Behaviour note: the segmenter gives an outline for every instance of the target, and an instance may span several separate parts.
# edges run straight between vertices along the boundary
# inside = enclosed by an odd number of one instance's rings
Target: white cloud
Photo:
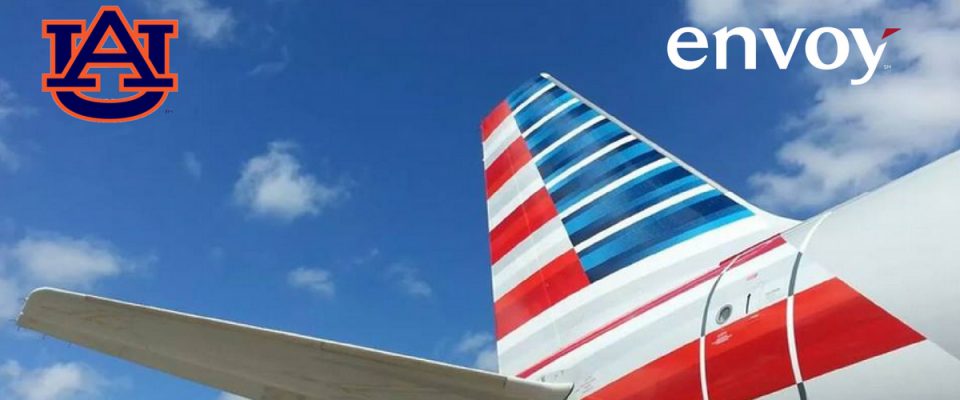
[[[461,357],[466,356],[472,358],[471,366],[478,369],[497,372],[498,368],[498,358],[493,334],[486,332],[466,332],[458,343],[454,346],[453,350],[455,354]]]
[[[493,345],[480,351],[476,356],[473,365],[474,368],[493,372],[497,372],[499,369],[499,365],[497,351]]]
[[[0,394],[4,394],[4,398],[9,398],[13,400],[70,400],[93,399],[99,397],[102,389],[107,385],[107,381],[95,371],[85,365],[77,363],[57,363],[44,368],[32,369],[25,369],[15,361],[8,361],[0,366],[0,380],[3,384]]]
[[[900,175],[909,169],[955,149],[960,139],[960,74],[960,7],[954,0],[941,0],[912,4],[898,1],[868,0],[851,0],[838,7],[831,1],[785,0],[754,2],[742,0],[687,0],[692,21],[704,24],[721,25],[780,23],[789,26],[803,26],[808,23],[862,26],[877,37],[871,37],[876,46],[885,27],[896,27],[904,29],[890,38],[882,62],[891,66],[890,71],[879,71],[870,82],[861,86],[849,86],[848,76],[835,80],[810,78],[817,87],[816,104],[785,121],[784,128],[797,135],[781,147],[777,153],[778,167],[754,175],[750,181],[757,191],[755,199],[759,204],[777,209],[816,210],[876,187]]]
[[[236,395],[229,393],[223,392],[218,396],[217,400],[248,400],[247,398]]]
[[[14,281],[0,277],[0,320],[5,320],[17,315],[18,312],[21,305],[19,300],[22,293],[20,288]]]
[[[353,258],[350,263],[353,265],[358,266],[365,265],[377,259],[380,255],[380,250],[377,248],[371,248],[365,253]]]
[[[14,172],[18,170],[20,166],[20,159],[18,155],[7,145],[3,141],[0,137],[0,166],[9,171]]]
[[[126,270],[134,268],[136,264],[117,254],[109,244],[97,240],[79,239],[55,235],[30,235],[12,244],[0,244],[0,319],[8,319],[14,317],[20,306],[20,300],[31,290],[40,286],[56,286],[69,289],[88,289],[98,281],[118,275]]]
[[[4,80],[0,79],[0,123],[10,117],[17,115],[21,115],[29,112],[29,109],[21,107],[18,103],[16,94],[12,89],[9,83]],[[16,172],[19,168],[21,164],[20,156],[4,141],[2,136],[0,136],[0,168],[5,169],[11,172]]]
[[[189,34],[198,41],[205,43],[215,43],[229,39],[236,24],[236,20],[232,11],[229,7],[218,7],[205,0],[144,0],[149,8],[159,14],[176,16],[181,22],[181,30]]]
[[[771,21],[788,21],[792,23],[802,23],[832,19],[853,17],[859,15],[865,11],[882,4],[884,0],[846,0],[841,7],[833,0],[766,0],[762,1],[748,0],[688,0],[688,14],[691,20],[698,24],[712,27],[739,24],[748,24],[753,25]]]
[[[297,146],[289,142],[274,142],[269,145],[268,152],[253,158],[246,163],[241,172],[241,176],[234,188],[234,198],[237,203],[247,207],[255,215],[289,221],[306,215],[317,215],[323,209],[346,195],[346,190],[341,186],[320,184],[312,175],[301,172],[301,162],[291,153]]]
[[[275,75],[285,70],[289,64],[290,60],[289,50],[287,46],[282,46],[281,49],[280,59],[264,62],[257,65],[248,72],[248,75],[253,76],[264,76]]]
[[[294,287],[307,289],[313,292],[326,297],[333,297],[335,294],[335,285],[332,279],[332,275],[329,271],[321,269],[303,268],[298,268],[288,273],[288,281],[290,285]]]
[[[419,270],[415,268],[399,263],[390,266],[387,270],[387,278],[393,280],[404,293],[414,297],[431,297],[433,292],[431,286],[419,276]]]
[[[86,288],[99,279],[116,275],[120,273],[123,260],[111,251],[106,245],[90,241],[64,237],[52,236],[50,237],[27,237],[16,244],[10,251],[10,255],[19,266],[26,279],[33,282],[41,282],[48,285],[68,285],[73,287]]]
[[[16,106],[16,101],[17,97],[15,93],[8,82],[0,78],[0,121],[20,111],[20,108]]]
[[[472,353],[477,351],[484,347],[488,346],[493,340],[493,335],[487,332],[475,332],[477,333],[467,332],[461,339],[454,348],[454,351],[458,353]]]
[[[184,152],[182,161],[184,170],[192,177],[196,179],[200,179],[202,175],[203,171],[203,166],[197,157],[193,152]]]
[[[22,374],[23,369],[19,363],[13,360],[8,360],[0,365],[0,380],[6,381],[12,379],[14,379]]]

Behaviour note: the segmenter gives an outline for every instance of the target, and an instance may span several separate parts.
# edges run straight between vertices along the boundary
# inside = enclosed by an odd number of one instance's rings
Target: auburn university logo
[[[43,91],[50,92],[54,100],[62,110],[77,118],[97,122],[125,122],[143,118],[159,108],[171,92],[176,92],[178,88],[178,76],[170,71],[170,40],[178,37],[178,20],[136,20],[131,27],[118,6],[103,6],[88,27],[85,20],[43,20],[43,38],[50,40],[50,72],[43,75],[42,84]],[[101,75],[90,70],[103,68],[130,71],[119,75],[119,93],[131,93],[126,98],[106,98],[90,96],[101,92]],[[108,40],[112,40],[113,46],[107,47]]]

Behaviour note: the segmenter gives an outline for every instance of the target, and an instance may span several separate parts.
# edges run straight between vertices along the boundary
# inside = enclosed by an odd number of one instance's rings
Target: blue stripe
[[[637,158],[615,168],[611,170],[605,175],[597,177],[582,177],[566,186],[570,191],[564,193],[555,195],[551,191],[551,195],[554,200],[557,207],[558,211],[562,212],[597,190],[637,169],[641,168],[653,162],[658,161],[664,157],[654,151],[650,151]]]
[[[633,224],[591,246],[580,254],[585,269],[589,270],[614,258],[637,253],[650,246],[673,237],[686,230],[692,225],[697,226],[710,221],[709,216],[713,213],[731,206],[741,207],[723,195],[718,191],[714,190],[693,197]]]
[[[603,175],[611,169],[649,152],[653,151],[651,147],[638,140],[632,140],[620,144],[594,160],[586,164],[576,171],[564,177],[554,184],[551,192],[565,195],[569,190],[564,187],[584,176],[591,176],[595,177]],[[575,163],[568,166],[561,171],[556,175],[560,175],[576,165]]]
[[[580,161],[606,146],[629,135],[613,122],[609,121],[603,121],[589,128],[580,134],[560,146],[547,156],[539,160],[537,164],[542,176],[548,181],[561,173],[565,169],[574,165]]]
[[[660,154],[641,142],[628,143],[629,148],[619,152],[615,151],[598,159],[571,175],[565,178],[558,184],[549,189],[552,197],[559,210],[563,210],[602,187],[619,178],[662,158]]]
[[[600,114],[586,105],[582,103],[564,111],[543,125],[542,128],[533,133],[526,138],[527,143],[532,155],[536,155],[552,144],[558,139],[580,126],[587,121],[599,115]]]
[[[539,120],[562,104],[571,99],[572,95],[559,88],[555,88],[551,89],[539,97],[522,110],[515,116],[519,127],[524,131],[528,129]]]
[[[707,223],[692,228],[681,234],[652,246],[648,247],[641,251],[632,254],[625,252],[623,256],[598,266],[588,272],[589,279],[594,282],[636,262],[700,235],[739,220],[752,216],[754,214],[747,209],[740,207],[730,207],[721,211],[714,215],[716,218]]]
[[[599,215],[617,209],[623,208],[625,204],[631,203],[633,199],[646,193],[660,188],[685,177],[691,175],[681,167],[671,162],[646,173],[626,183],[576,211],[564,218],[564,222],[573,223],[578,220],[582,220],[587,215]],[[588,221],[596,219],[587,217]]]
[[[606,206],[593,207],[591,211],[580,216],[569,224],[565,224],[574,244],[579,243],[622,220],[636,214],[665,200],[703,184],[704,182],[698,178],[689,174],[681,168],[677,167],[673,170],[681,173],[686,176],[678,179],[674,173],[674,181],[653,191],[642,187],[630,194],[639,192],[642,194],[633,198],[623,197],[614,199],[615,203]],[[642,191],[648,191],[645,195]]]
[[[511,108],[514,109],[521,104],[532,95],[550,83],[548,79],[539,76],[527,81],[507,96],[507,101]]]

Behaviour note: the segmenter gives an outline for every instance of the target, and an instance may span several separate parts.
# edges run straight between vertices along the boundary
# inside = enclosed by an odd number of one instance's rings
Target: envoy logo
[[[806,38],[805,46],[805,54],[809,64],[820,70],[834,70],[844,65],[849,58],[851,45],[846,33],[838,28],[830,27],[822,27],[812,31]],[[686,58],[698,55],[691,50],[683,51],[687,56],[681,55],[681,49],[708,49],[709,45],[707,37],[702,30],[694,27],[684,27],[674,32],[669,39],[667,46],[668,57],[677,68],[688,70],[699,69],[709,57],[705,55],[698,58]],[[755,70],[757,57],[757,39],[754,31],[746,27],[738,27],[731,29],[724,27],[713,33],[716,44],[716,70],[727,70],[727,44],[731,37],[736,36],[743,40],[745,55],[744,67],[748,70]],[[862,28],[850,28],[849,30],[866,66],[866,72],[859,78],[851,80],[851,85],[862,85],[872,78],[878,67],[887,43],[884,42],[874,49]],[[766,41],[779,68],[784,71],[788,68],[806,28],[799,28],[795,30],[786,51],[776,31],[771,28],[763,28],[759,30]],[[821,41],[831,41],[835,45],[836,53],[832,60],[825,60],[819,51]],[[882,33],[881,42],[901,29],[899,28],[888,28]]]
[[[43,75],[42,82],[43,91],[50,92],[57,105],[64,111],[77,118],[89,121],[113,123],[137,120],[150,114],[161,106],[170,92],[176,92],[178,88],[178,76],[170,71],[170,40],[178,36],[178,20],[135,20],[132,28],[118,6],[103,6],[88,27],[85,20],[43,20],[42,36],[50,41],[50,72]],[[119,75],[119,92],[132,94],[121,98],[107,98],[90,96],[101,92],[101,74],[92,72],[91,69],[115,69],[125,72]],[[114,43],[108,47],[108,40]]]

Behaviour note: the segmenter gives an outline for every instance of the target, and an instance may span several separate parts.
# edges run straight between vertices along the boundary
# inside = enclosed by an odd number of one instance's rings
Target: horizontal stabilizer
[[[31,294],[18,321],[20,326],[255,400],[467,400],[564,400],[572,390],[570,384],[546,384],[328,341],[116,301],[53,289],[38,289]]]

